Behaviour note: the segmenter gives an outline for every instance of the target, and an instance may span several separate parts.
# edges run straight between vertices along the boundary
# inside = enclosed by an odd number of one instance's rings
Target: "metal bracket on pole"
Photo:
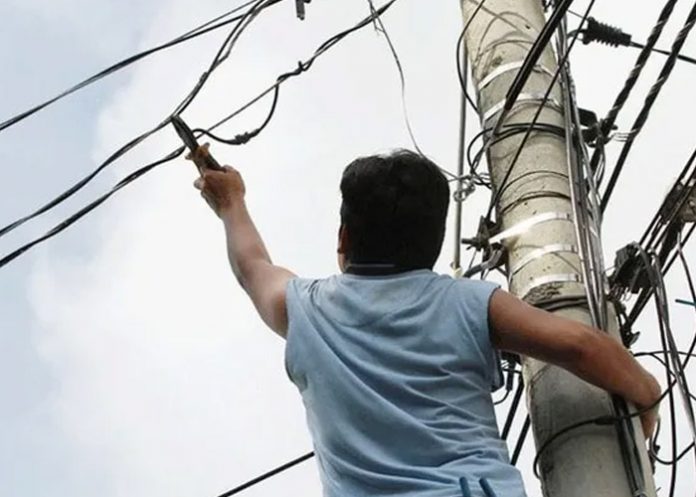
[[[565,244],[551,244],[531,251],[516,264],[510,271],[510,277],[516,274],[533,261],[550,254],[565,253],[577,254],[577,248],[575,245]]]
[[[520,69],[524,64],[524,60],[510,63],[499,66],[488,74],[477,86],[477,90],[479,93],[496,79],[506,73]],[[544,73],[552,77],[554,76],[554,73],[546,67],[540,65],[536,65],[532,71]]]
[[[515,106],[524,103],[536,102],[540,103],[544,102],[545,95],[542,93],[521,93],[515,101]],[[482,118],[483,122],[487,121],[503,110],[507,102],[507,99],[503,99],[484,112]],[[545,100],[544,106],[562,113],[563,107],[559,101],[553,98],[549,98]]]
[[[556,220],[573,222],[572,214],[564,212],[548,212],[533,216],[505,230],[490,238],[489,243],[492,245],[499,243],[506,239],[518,236],[526,232],[536,225]]]

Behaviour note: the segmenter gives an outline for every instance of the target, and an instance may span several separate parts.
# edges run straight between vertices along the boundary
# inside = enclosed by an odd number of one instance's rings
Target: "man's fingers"
[[[194,187],[199,190],[203,190],[205,183],[203,178],[200,177],[196,179],[193,184]]]

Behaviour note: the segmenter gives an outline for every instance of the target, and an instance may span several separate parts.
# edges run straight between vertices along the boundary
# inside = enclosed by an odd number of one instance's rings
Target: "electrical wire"
[[[686,62],[692,64],[696,64],[696,58],[680,54],[676,57],[678,61]],[[656,48],[653,48],[652,51],[656,53],[669,56],[671,53],[670,51]],[[632,42],[630,47],[644,49],[646,48],[646,45],[638,42]]]
[[[652,30],[646,42],[645,47],[639,54],[634,66],[614,102],[607,116],[602,120],[600,128],[603,133],[608,135],[610,131],[613,127],[620,112],[623,108],[645,67],[654,47],[661,35],[674,10],[677,0],[667,0],[664,5]],[[597,170],[603,151],[603,147],[599,146],[595,151],[591,159],[590,165],[593,170]],[[602,144],[604,140],[598,137],[598,143]]]
[[[636,118],[629,134],[629,136],[623,147],[608,183],[603,194],[601,204],[601,212],[605,211],[610,199],[636,138],[643,128],[649,116],[653,106],[666,82],[667,82],[676,64],[678,56],[689,34],[696,23],[696,1],[688,15],[685,23],[673,42],[670,55],[665,62],[659,75],[656,82],[650,90],[646,98],[643,106],[640,112]]]
[[[667,56],[672,55],[670,51],[649,47],[645,44],[633,41],[631,34],[625,32],[619,28],[599,21],[593,18],[589,18],[586,26],[582,31],[584,44],[589,44],[595,42],[612,47],[624,47],[644,49],[650,50],[655,53],[659,53]],[[676,60],[687,62],[692,64],[696,64],[696,59],[691,57],[679,54]]]
[[[689,200],[688,189],[689,185],[696,185],[696,148],[695,148],[676,179],[662,206],[657,211],[640,239],[639,244],[646,252],[664,252],[669,234],[677,230],[684,230],[680,218],[680,214]],[[625,328],[630,328],[640,315],[650,299],[653,292],[652,286],[642,290],[625,320]],[[674,253],[661,258],[663,274],[667,274],[679,254]],[[686,230],[682,241],[685,245],[696,229],[696,223]],[[616,294],[616,288],[612,291]]]
[[[182,155],[185,147],[181,147],[161,159],[160,159],[144,166],[131,173],[121,180],[110,190],[74,213],[44,234],[23,245],[19,248],[0,258],[0,268],[2,268],[34,247],[50,239],[59,234],[102,204],[113,195],[157,167],[173,160]]]
[[[516,465],[518,461],[521,454],[522,449],[526,440],[528,436],[531,425],[531,419],[528,414],[525,419],[516,443],[511,457],[511,464]]]
[[[504,425],[503,429],[501,433],[501,439],[506,440],[508,436],[512,426],[512,424],[517,413],[524,389],[524,383],[520,377],[509,411]]]
[[[502,193],[505,191],[505,186],[511,175],[537,122],[546,106],[555,85],[561,73],[562,69],[566,63],[579,35],[579,30],[574,35],[568,47],[568,50],[564,53],[559,61],[558,66],[530,124],[528,125],[523,138],[514,155],[512,160],[499,185],[497,185],[497,190],[491,199],[486,216],[487,220],[491,218],[493,210],[500,202]],[[531,68],[527,70],[524,65],[520,70],[520,74],[523,70],[528,76],[536,63],[537,59],[530,56],[532,51],[530,53],[525,60],[530,62]],[[547,26],[553,22],[554,30],[559,26],[562,18],[553,17],[547,22]],[[588,18],[595,4],[596,0],[592,0],[589,4],[585,12],[584,19]],[[517,90],[508,92],[506,99],[520,94]],[[560,9],[564,6],[566,10],[570,6],[570,2],[564,2],[562,6],[557,7],[556,10]],[[527,79],[516,77],[516,81],[520,81],[523,86]],[[542,54],[538,50],[534,52],[537,58]],[[503,118],[505,111],[499,116]],[[495,127],[494,129],[493,136],[495,136]],[[546,33],[546,28],[542,31]]]
[[[130,140],[114,152],[95,169],[86,176],[79,180],[65,191],[34,211],[0,228],[0,237],[4,236],[27,222],[36,218],[59,205],[82,189],[104,170],[121,157],[138,145],[167,126],[171,116],[182,112],[192,103],[212,74],[229,55],[239,37],[256,15],[266,8],[282,0],[255,0],[254,5],[239,18],[238,22],[230,32],[221,45],[215,57],[210,64],[208,70],[203,73],[194,87],[184,99],[179,103],[171,114],[154,127]]]
[[[407,130],[412,143],[415,149],[420,155],[425,156],[417,142],[409,116],[406,98],[406,79],[401,61],[394,45],[382,20],[380,15],[375,16],[376,10],[374,6],[373,0],[367,0],[373,18],[373,22],[376,23],[378,33],[383,35],[395,63],[399,76],[401,88],[401,99],[402,109]]]
[[[269,471],[232,489],[221,494],[217,497],[230,497],[239,493],[268,479],[281,473],[301,463],[314,457],[315,456],[314,452],[310,452],[293,460]]]
[[[128,57],[98,72],[69,88],[62,91],[53,97],[0,123],[0,132],[17,124],[27,118],[48,107],[62,99],[78,91],[151,55],[217,30],[241,19],[243,15],[224,20],[235,13],[241,11],[258,0],[250,0],[219,16],[202,24],[171,40]]]
[[[142,167],[121,181],[108,192],[69,217],[66,221],[60,223],[43,235],[23,245],[19,248],[0,259],[0,269],[28,251],[28,250],[60,233],[100,205],[115,193],[142,176],[159,166],[177,157],[183,153],[184,148],[180,147],[157,161]],[[211,126],[205,131],[209,132],[221,126],[248,108],[291,78],[298,76],[311,68],[315,60],[350,34],[370,24],[375,16],[380,16],[390,8],[397,0],[391,0],[376,10],[376,14],[371,15],[364,19],[354,26],[345,30],[330,38],[319,46],[312,55],[306,61],[298,63],[297,69],[281,74],[273,85],[266,89],[236,110]],[[257,0],[257,7],[265,1],[270,5],[278,2],[280,0]],[[225,51],[221,50],[217,53],[224,55]],[[203,130],[198,130],[199,137]]]

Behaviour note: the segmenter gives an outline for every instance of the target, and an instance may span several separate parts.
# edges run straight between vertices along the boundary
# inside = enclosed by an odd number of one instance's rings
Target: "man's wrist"
[[[225,222],[232,219],[239,211],[245,208],[244,196],[237,196],[231,199],[230,199],[222,206],[218,212],[219,217]]]

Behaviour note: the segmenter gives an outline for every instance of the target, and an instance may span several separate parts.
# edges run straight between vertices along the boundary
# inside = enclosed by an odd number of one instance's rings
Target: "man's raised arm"
[[[203,197],[223,222],[226,234],[228,258],[233,271],[237,279],[251,299],[260,316],[268,326],[282,337],[286,336],[288,323],[286,305],[286,283],[295,276],[292,272],[273,264],[262,240],[249,214],[244,200],[245,186],[239,172],[231,167],[225,166],[223,172],[202,168],[202,176],[195,181],[194,186],[201,191]]]

